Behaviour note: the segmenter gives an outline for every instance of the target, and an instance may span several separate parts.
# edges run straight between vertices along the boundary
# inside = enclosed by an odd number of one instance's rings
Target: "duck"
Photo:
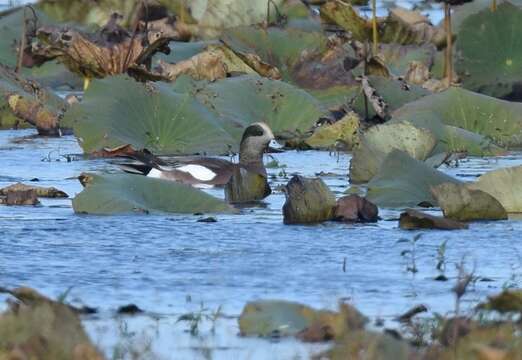
[[[271,194],[271,190],[268,181],[267,172],[263,162],[263,155],[268,149],[271,143],[275,142],[275,137],[270,127],[265,122],[255,122],[246,127],[241,138],[239,149],[239,162],[235,163],[224,159],[200,156],[187,156],[174,158],[168,163],[146,150],[137,151],[126,156],[135,161],[130,163],[119,164],[125,172],[143,175],[148,177],[174,181],[205,189],[216,187],[223,187],[231,183],[241,183],[241,181],[230,181],[235,177],[239,176],[244,178],[251,175],[263,180],[255,183],[265,188],[255,191],[263,198]]]

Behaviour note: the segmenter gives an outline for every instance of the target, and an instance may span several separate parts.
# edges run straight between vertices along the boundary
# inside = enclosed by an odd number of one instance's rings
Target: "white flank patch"
[[[201,184],[195,184],[191,185],[195,188],[204,189],[210,189],[214,187],[215,186],[207,184],[203,184],[199,183]]]
[[[152,168],[147,175],[147,177],[157,178],[161,178],[162,176],[162,171],[159,170],[155,168]]]
[[[190,165],[185,165],[177,168],[177,170],[189,173],[190,174],[196,179],[202,181],[209,181],[215,178],[216,177],[216,173],[205,167],[200,165],[188,164]]]

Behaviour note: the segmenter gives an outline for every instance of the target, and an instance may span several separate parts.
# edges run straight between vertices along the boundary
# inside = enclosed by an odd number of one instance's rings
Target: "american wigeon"
[[[268,149],[270,142],[275,138],[268,124],[261,122],[250,124],[244,131],[240,144],[239,155],[239,163],[234,163],[223,159],[208,157],[193,156],[189,157],[177,157],[172,159],[169,164],[148,152],[137,152],[130,157],[138,162],[121,165],[124,171],[141,174],[151,177],[176,181],[201,188],[207,188],[226,185],[234,174],[234,170],[238,168],[249,173],[260,175],[265,178],[267,191],[266,196],[270,195],[270,188],[267,181],[267,173],[263,161],[263,154]]]

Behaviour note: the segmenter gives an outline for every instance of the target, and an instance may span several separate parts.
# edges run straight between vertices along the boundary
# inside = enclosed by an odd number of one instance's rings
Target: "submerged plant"
[[[177,322],[183,321],[187,321],[189,325],[189,329],[188,332],[193,336],[199,335],[200,329],[200,325],[205,321],[209,321],[211,325],[210,331],[213,335],[215,333],[215,329],[216,323],[219,318],[223,316],[222,309],[221,305],[218,306],[216,310],[212,311],[204,306],[203,301],[200,305],[199,310],[183,314],[178,317]]]
[[[403,238],[398,240],[397,243],[402,242],[410,244],[410,249],[404,250],[401,252],[401,256],[407,261],[406,271],[415,274],[418,272],[416,261],[416,244],[419,239],[423,236],[423,233],[417,233],[413,238],[409,239]]]

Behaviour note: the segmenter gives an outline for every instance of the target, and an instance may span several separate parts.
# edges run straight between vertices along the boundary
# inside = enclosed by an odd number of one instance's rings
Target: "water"
[[[175,322],[180,314],[199,309],[201,303],[214,310],[221,306],[224,313],[233,317],[218,321],[218,335],[205,337],[204,343],[213,349],[215,358],[226,358],[232,354],[251,354],[254,359],[275,345],[280,355],[307,354],[314,349],[290,340],[276,344],[267,341],[239,339],[236,318],[246,301],[271,298],[299,301],[317,307],[335,308],[340,298],[349,301],[367,315],[385,319],[387,326],[394,326],[393,318],[419,302],[426,304],[431,312],[448,313],[453,309],[451,288],[457,273],[455,267],[464,257],[469,268],[475,266],[477,275],[494,281],[477,281],[465,299],[465,308],[512,283],[519,284],[522,266],[520,236],[522,221],[473,222],[468,231],[426,231],[416,245],[416,262],[419,272],[414,276],[406,270],[408,262],[400,253],[412,247],[410,242],[396,242],[402,238],[411,239],[415,233],[398,229],[398,211],[381,211],[382,221],[371,225],[329,223],[313,226],[285,226],[282,222],[281,208],[285,198],[277,188],[288,181],[278,169],[269,169],[274,194],[268,198],[265,208],[244,209],[240,215],[218,216],[218,223],[197,223],[198,216],[153,215],[101,216],[74,215],[69,200],[44,200],[41,207],[0,207],[0,281],[3,286],[31,286],[54,298],[73,285],[70,300],[100,308],[100,315],[84,320],[89,331],[108,353],[116,341],[114,311],[120,305],[134,303],[158,317],[156,321],[147,316],[129,320],[129,326],[159,334],[154,349],[171,359],[172,339],[189,352],[198,352],[203,340],[195,340],[185,332],[186,324]],[[37,185],[58,187],[73,196],[82,190],[76,178],[83,171],[119,171],[107,160],[81,160],[68,162],[65,155],[82,153],[73,136],[56,139],[21,137],[33,134],[32,130],[0,132],[0,187],[19,181],[27,182],[38,177]],[[291,152],[273,155],[285,168],[288,177],[294,172],[310,177],[322,171],[328,174],[322,178],[340,197],[348,187],[347,176],[350,154],[336,156],[323,152]],[[470,158],[462,161],[459,168],[441,168],[446,172],[467,181],[494,168],[522,164],[522,154],[514,153],[497,159]],[[446,257],[448,282],[435,281],[438,246],[446,239],[447,245]],[[213,189],[212,194],[223,197],[222,191]]]

